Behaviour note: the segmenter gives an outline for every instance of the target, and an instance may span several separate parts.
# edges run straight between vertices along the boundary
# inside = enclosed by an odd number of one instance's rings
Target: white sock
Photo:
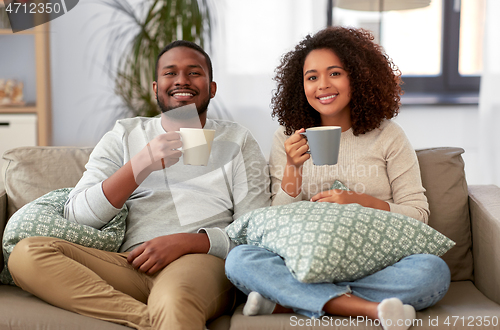
[[[416,312],[413,306],[406,304],[403,306],[404,310],[405,319],[408,320],[408,319],[413,321],[416,317]]]
[[[247,301],[243,309],[243,315],[249,316],[260,315],[267,315],[272,314],[275,308],[276,303],[265,298],[257,292],[251,292],[248,296]]]
[[[415,310],[412,305],[405,305],[397,298],[384,299],[377,307],[378,312],[378,316],[381,322],[382,326],[384,330],[405,330],[409,329],[413,322],[412,322],[416,315]]]

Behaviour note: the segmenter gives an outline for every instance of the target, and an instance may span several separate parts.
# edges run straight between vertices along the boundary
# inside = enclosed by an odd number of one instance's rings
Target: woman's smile
[[[319,99],[320,103],[325,104],[329,104],[335,101],[337,94],[323,94],[317,97]]]

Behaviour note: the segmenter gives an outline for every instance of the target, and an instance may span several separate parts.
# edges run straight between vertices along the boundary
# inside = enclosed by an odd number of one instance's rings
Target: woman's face
[[[332,51],[328,49],[317,49],[310,52],[305,60],[303,69],[304,91],[309,104],[321,115],[322,125],[336,125],[350,127],[350,111],[349,104],[351,97],[350,83],[348,73],[344,70],[341,62],[337,55]]]

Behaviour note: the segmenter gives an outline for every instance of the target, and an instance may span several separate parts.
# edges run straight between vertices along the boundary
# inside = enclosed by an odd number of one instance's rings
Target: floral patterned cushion
[[[35,236],[45,236],[59,238],[88,247],[109,251],[117,252],[121,245],[124,237],[126,225],[125,221],[128,214],[128,210],[125,206],[111,221],[102,228],[98,229],[68,221],[63,217],[64,207],[72,188],[62,188],[48,193],[19,209],[9,220],[5,228],[2,244],[5,263],[4,268],[0,274],[0,283],[15,285],[7,268],[7,264],[10,254],[18,242],[24,238]]]
[[[351,281],[364,277],[395,263],[405,256],[416,254],[432,254],[440,256],[453,247],[455,243],[431,227],[415,219],[395,213],[364,207],[358,204],[342,204],[303,201],[290,204],[257,209],[243,215],[226,228],[227,235],[237,244],[247,244],[259,246],[274,252],[283,257],[289,270],[300,281],[310,283]]]

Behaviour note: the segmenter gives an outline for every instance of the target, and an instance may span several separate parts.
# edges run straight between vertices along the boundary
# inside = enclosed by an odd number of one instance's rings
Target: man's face
[[[215,82],[210,82],[208,68],[204,55],[195,50],[187,47],[175,47],[163,54],[160,58],[158,64],[158,74],[157,81],[153,83],[153,89],[155,93],[157,101],[163,113],[179,107],[194,103],[200,115],[206,111],[211,98],[215,97],[216,87]]]

